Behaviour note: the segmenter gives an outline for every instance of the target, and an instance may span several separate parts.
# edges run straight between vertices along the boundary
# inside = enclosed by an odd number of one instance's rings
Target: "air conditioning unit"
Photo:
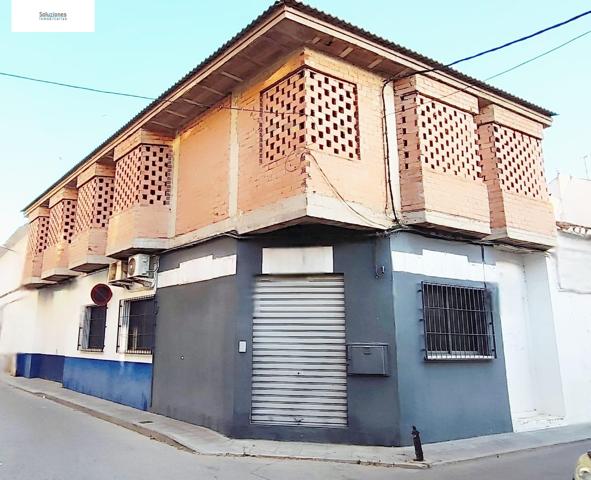
[[[126,260],[119,260],[109,265],[108,276],[108,283],[114,285],[128,285],[130,282],[127,275],[128,266]]]
[[[147,254],[135,254],[128,259],[127,274],[128,279],[149,279],[153,277],[153,271],[150,264],[151,257]]]

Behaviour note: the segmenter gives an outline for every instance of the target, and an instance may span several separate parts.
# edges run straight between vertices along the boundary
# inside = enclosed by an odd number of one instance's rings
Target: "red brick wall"
[[[541,144],[542,126],[498,106],[490,105],[478,116],[479,128],[479,143],[483,164],[484,178],[489,191],[491,218],[491,226],[493,230],[504,229],[515,229],[549,237],[555,237],[555,221],[552,207],[549,198],[544,172]]]
[[[261,152],[261,143],[265,134],[264,129],[281,129],[292,118],[285,117],[267,112],[261,112],[261,93],[302,66],[304,59],[303,53],[299,52],[282,61],[280,65],[262,73],[238,94],[236,105],[241,110],[237,110],[238,146],[238,213],[251,212],[255,210],[304,193],[307,179],[306,162],[301,157],[301,144],[294,143],[292,150],[274,154],[272,158]],[[300,134],[294,131],[288,135],[299,139]],[[288,110],[283,106],[277,105],[277,111],[280,107],[284,113]],[[283,119],[280,126],[276,122],[279,118]],[[266,135],[274,135],[270,130]],[[301,127],[295,125],[296,130]]]
[[[41,273],[43,258],[43,253],[47,247],[49,220],[49,211],[47,208],[39,207],[30,218],[28,233],[28,246],[26,254],[23,275],[23,280],[27,281],[30,277],[40,277]]]
[[[230,109],[215,108],[199,119],[196,124],[181,134],[178,164],[178,177],[176,215],[176,234],[182,234],[219,221],[228,218],[229,202],[229,163],[230,141]],[[229,106],[229,101],[224,101],[220,106]]]
[[[307,50],[305,61],[308,66],[320,72],[312,83],[316,90],[310,92],[310,111],[315,111],[315,115],[309,121],[314,124],[325,115],[323,127],[329,127],[327,133],[332,145],[326,146],[327,138],[322,139],[312,130],[310,134],[318,138],[310,138],[310,149],[316,161],[311,159],[309,168],[310,176],[308,192],[335,199],[342,204],[341,197],[354,206],[358,212],[363,210],[381,215],[386,211],[388,201],[387,197],[384,160],[383,109],[381,94],[383,78],[378,75],[354,66],[341,59],[337,59],[312,50]],[[314,107],[322,102],[328,103],[328,107],[321,110]],[[365,218],[356,218],[357,223],[365,223]]]
[[[477,98],[464,92],[458,92],[442,84],[420,76],[414,76],[396,82],[395,87],[397,133],[399,146],[401,197],[402,214],[427,211],[465,219],[466,229],[470,229],[471,221],[476,221],[480,230],[489,222],[489,213],[487,192],[482,177],[482,168],[478,146],[478,137],[474,114],[478,112]]]

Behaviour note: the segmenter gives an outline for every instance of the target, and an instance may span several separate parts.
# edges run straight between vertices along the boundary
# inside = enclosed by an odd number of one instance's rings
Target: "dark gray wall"
[[[234,437],[389,445],[398,444],[398,419],[399,415],[396,374],[386,377],[348,376],[349,426],[345,428],[288,427],[250,424],[252,359],[252,320],[253,310],[252,291],[256,276],[261,274],[262,248],[314,245],[333,245],[335,273],[345,274],[346,334],[348,342],[384,342],[390,345],[390,372],[396,372],[396,357],[392,297],[392,271],[390,258],[389,241],[341,229],[309,226],[289,229],[251,239],[221,239],[198,246],[164,254],[159,267],[164,271],[177,267],[180,262],[210,254],[222,256],[237,252],[237,275],[187,285],[162,288],[157,291],[158,311],[154,365],[152,411],[212,428]],[[237,353],[238,340],[247,340],[248,353]],[[376,277],[376,266],[383,266],[384,273]]]
[[[478,283],[428,277],[400,272],[392,273],[391,248],[420,254],[423,248],[467,255],[472,262],[480,262],[480,247],[463,243],[429,239],[414,235],[395,235],[392,240],[343,229],[310,226],[293,228],[248,239],[218,239],[199,246],[168,253],[161,257],[161,271],[176,268],[180,262],[207,255],[224,256],[237,252],[237,275],[192,284],[159,289],[157,293],[158,310],[153,386],[152,411],[212,428],[234,437],[383,445],[410,444],[410,426],[415,424],[422,432],[424,442],[428,442],[510,431],[511,426],[500,323],[496,313],[495,322],[498,359],[486,362],[424,362],[419,286],[422,280],[471,285]],[[332,245],[334,250],[334,271],[345,276],[346,342],[382,342],[390,345],[390,377],[348,376],[348,427],[342,428],[296,427],[255,425],[250,423],[252,361],[252,290],[256,276],[261,274],[263,247]],[[247,341],[247,353],[238,353],[238,340]]]
[[[411,444],[410,432],[413,424],[420,430],[423,442],[433,442],[512,431],[498,301],[497,284],[486,283],[492,292],[497,358],[489,361],[446,361],[428,362],[424,360],[424,342],[422,318],[422,303],[420,291],[422,281],[482,287],[484,283],[440,277],[434,277],[394,271],[394,298],[398,351],[398,374],[400,398],[400,436],[403,444]],[[421,254],[423,249],[452,253],[467,256],[470,262],[478,263],[482,261],[480,246],[434,239],[428,239],[415,235],[404,234],[392,237],[392,249],[399,251]]]
[[[336,228],[322,228],[309,226],[289,229],[254,240],[240,241],[238,251],[238,280],[241,300],[239,310],[240,323],[237,328],[238,339],[247,340],[249,355],[236,357],[236,376],[234,428],[232,434],[236,437],[384,445],[398,445],[398,421],[399,413],[396,376],[348,376],[348,407],[349,425],[345,428],[331,428],[253,425],[249,419],[251,399],[252,301],[252,287],[256,276],[261,274],[262,248],[319,245],[334,247],[334,272],[344,274],[345,290],[346,342],[384,342],[390,345],[390,372],[396,372],[396,358],[392,295],[392,272],[388,240]],[[384,274],[376,277],[376,266],[384,266]]]
[[[228,276],[207,281],[158,289],[156,297],[158,305],[152,399],[152,411],[174,418],[209,427],[228,434],[232,426],[234,386],[235,325],[239,298],[235,276]],[[236,252],[236,240],[224,238],[199,246],[176,251],[161,255],[160,270],[165,271],[178,267],[180,262],[212,254],[216,256],[226,256]]]

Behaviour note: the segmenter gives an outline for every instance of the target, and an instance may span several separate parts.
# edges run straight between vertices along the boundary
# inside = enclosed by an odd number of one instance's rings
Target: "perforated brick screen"
[[[260,158],[263,163],[271,163],[291,155],[305,147],[314,149],[351,160],[359,158],[359,137],[357,91],[355,84],[304,67],[261,93],[261,140]]]
[[[401,103],[401,111],[399,115],[399,134],[401,138],[402,161],[401,166],[407,170],[413,162],[420,160],[423,165],[436,172],[445,173],[471,180],[476,180],[482,178],[482,170],[478,147],[477,125],[472,114],[463,111],[440,102],[434,101],[419,94],[413,94],[406,97]]]
[[[535,199],[547,200],[548,194],[543,170],[541,144],[541,140],[506,127],[499,125],[494,125],[493,129],[496,151],[498,175],[502,190]]]
[[[99,176],[93,178],[80,187],[78,191],[78,201],[75,225],[75,233],[81,232],[91,228],[106,228],[112,211],[114,194],[114,178]]]
[[[47,246],[51,246],[63,241],[70,243],[74,232],[74,228],[76,211],[76,200],[66,199],[67,200],[62,200],[50,208],[48,236]]]
[[[48,237],[49,217],[41,216],[35,219],[29,224],[28,239],[28,250],[30,255],[33,256],[41,254],[47,245]]]
[[[172,157],[171,148],[167,146],[149,145],[140,145],[116,162],[113,212],[119,212],[135,205],[168,205],[170,200],[170,184]]]

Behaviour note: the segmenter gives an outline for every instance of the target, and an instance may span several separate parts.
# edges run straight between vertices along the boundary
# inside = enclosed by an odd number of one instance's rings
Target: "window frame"
[[[91,304],[83,306],[82,313],[82,317],[79,325],[78,336],[78,343],[77,350],[83,352],[89,352],[100,353],[104,352],[106,335],[108,309],[107,305],[103,306]],[[102,347],[90,347],[90,337],[93,336],[91,333],[92,319],[92,309],[104,309],[104,326],[102,330]],[[94,335],[100,337],[99,335]]]
[[[497,358],[495,327],[495,320],[492,307],[491,290],[486,287],[480,287],[457,284],[448,284],[422,281],[420,290],[422,301],[423,318],[424,356],[424,361],[489,361]],[[458,343],[469,348],[454,348]],[[434,294],[439,294],[444,296],[438,299],[434,298]]]
[[[148,295],[123,299],[119,300],[119,311],[117,333],[116,353],[139,355],[153,355],[154,351],[157,307],[156,297],[153,293],[152,295]],[[153,312],[152,335],[151,348],[129,349],[129,332],[130,310],[132,302],[151,300],[153,304]]]

